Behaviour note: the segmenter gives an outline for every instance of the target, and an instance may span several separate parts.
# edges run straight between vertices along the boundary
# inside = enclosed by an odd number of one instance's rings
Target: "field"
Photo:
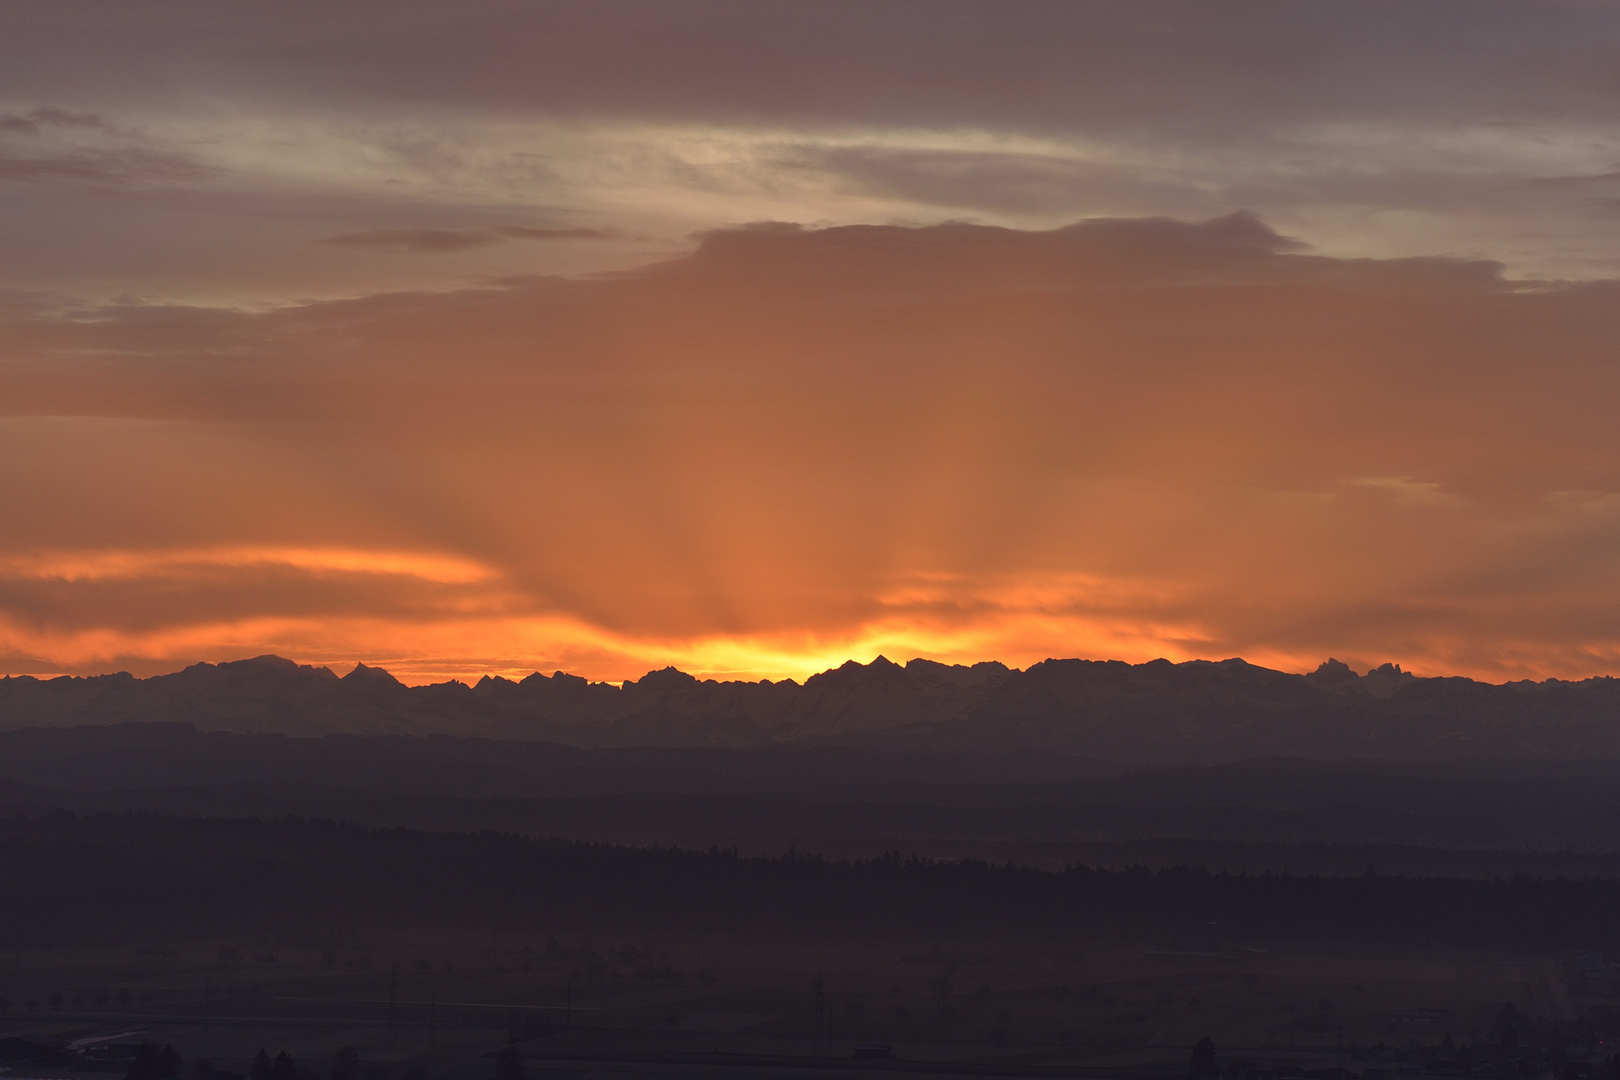
[[[357,937],[345,942],[228,941],[117,951],[69,948],[14,951],[4,965],[7,1034],[171,1044],[187,1077],[204,1058],[217,1070],[246,1075],[258,1050],[286,1054],[324,1079],[339,1047],[358,1049],[366,1080],[393,1080],[412,1075],[459,1080],[493,1077],[499,1050],[517,1045],[531,1075],[696,1074],[745,1077],[873,1070],[1011,1075],[1181,1076],[1198,1039],[1211,1036],[1228,1071],[1262,1070],[1410,1070],[1448,1035],[1458,1048],[1500,1044],[1503,1009],[1510,1001],[1526,1034],[1551,1031],[1572,1059],[1607,1057],[1606,1003],[1571,996],[1561,957],[1423,948],[1387,951],[1267,941],[1223,942],[1216,927],[1210,941],[1096,941],[1081,950],[1015,939],[963,948],[927,941],[810,945],[721,936],[635,943],[486,935]],[[83,1076],[87,1064],[59,1060],[12,1067],[14,1076]]]

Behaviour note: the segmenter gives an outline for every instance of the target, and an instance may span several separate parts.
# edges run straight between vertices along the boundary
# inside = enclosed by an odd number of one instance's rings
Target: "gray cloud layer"
[[[12,87],[38,93],[78,86],[173,98],[202,87],[317,100],[394,101],[677,119],[806,119],[869,123],[966,123],[999,127],[1172,124],[1185,136],[1201,126],[1211,138],[1263,118],[1304,123],[1416,116],[1461,123],[1488,114],[1503,122],[1620,117],[1614,87],[1617,11],[1605,4],[1440,0],[1403,4],[1270,0],[1213,5],[1186,0],[1094,4],[955,2],[756,4],[741,1],[672,5],[645,0],[609,0],[589,5],[482,0],[410,7],[374,1],[323,7],[227,7],[192,2],[134,8],[108,0],[66,6],[41,0],[8,4],[3,68]]]
[[[20,2],[7,5],[0,41],[0,185],[82,188],[77,199],[15,199],[0,212],[16,251],[0,253],[0,285],[236,302],[466,284],[470,277],[618,269],[673,249],[692,231],[756,219],[925,222],[963,218],[1034,228],[1097,215],[1217,216],[1247,206],[1331,254],[1487,256],[1520,275],[1590,278],[1620,275],[1620,224],[1606,177],[1620,167],[1620,9],[1605,4],[1435,0],[1382,6],[1342,0],[1249,2],[947,3],[510,3],[506,0],[312,7]],[[514,220],[536,228],[598,229],[663,238],[652,251],[525,250],[488,239]],[[134,188],[211,195],[206,224],[187,200],[108,204]],[[363,253],[378,246],[444,255],[383,270]],[[412,233],[419,240],[313,246],[321,238]],[[56,242],[74,257],[34,254]],[[144,248],[145,281],[129,269]]]

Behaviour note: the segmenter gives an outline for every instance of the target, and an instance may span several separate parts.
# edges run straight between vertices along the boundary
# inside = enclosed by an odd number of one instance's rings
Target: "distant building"
[[[1425,1009],[1407,1013],[1396,1013],[1389,1016],[1390,1024],[1407,1024],[1430,1025],[1450,1024],[1452,1020],[1452,1015],[1448,1010],[1434,1009]]]
[[[0,1065],[46,1062],[63,1044],[56,1041],[18,1036],[0,1037]]]
[[[1598,952],[1581,952],[1573,955],[1571,962],[1573,974],[1573,989],[1578,993],[1612,996],[1620,991],[1620,971],[1606,961]]]

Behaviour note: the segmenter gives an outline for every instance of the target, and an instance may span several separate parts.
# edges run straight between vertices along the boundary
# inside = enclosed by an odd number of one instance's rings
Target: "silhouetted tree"
[[[250,1066],[249,1080],[272,1080],[272,1061],[262,1047]]]
[[[1521,1016],[1513,1002],[1507,1002],[1502,1007],[1492,1024],[1492,1030],[1504,1049],[1511,1051],[1517,1049],[1519,1044],[1518,1033],[1518,1023]]]
[[[206,1059],[199,1059],[192,1072],[193,1080],[246,1080],[243,1074],[232,1072],[228,1070],[219,1068]]]
[[[495,1080],[527,1080],[527,1074],[523,1062],[521,1051],[516,1046],[508,1046],[499,1053],[496,1060]]]
[[[270,1080],[299,1080],[299,1071],[295,1060],[283,1050],[275,1058],[270,1073]]]
[[[180,1057],[169,1044],[165,1044],[157,1056],[156,1073],[158,1080],[174,1080],[178,1077],[180,1062]]]
[[[1205,1035],[1194,1047],[1190,1061],[1189,1076],[1195,1080],[1215,1080],[1221,1075],[1216,1056],[1216,1047],[1211,1037]]]
[[[357,1049],[352,1046],[345,1046],[338,1049],[334,1055],[330,1072],[331,1080],[360,1080],[360,1061]]]
[[[156,1044],[147,1042],[140,1044],[126,1071],[125,1080],[159,1080],[159,1049]]]

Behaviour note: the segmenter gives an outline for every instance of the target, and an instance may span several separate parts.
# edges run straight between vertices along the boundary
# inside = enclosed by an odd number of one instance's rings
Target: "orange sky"
[[[1513,5],[1317,5],[1293,63],[1234,44],[1277,12],[1236,4],[1235,27],[1211,28],[1199,5],[1040,6],[999,30],[961,4],[939,26],[826,5],[704,8],[733,38],[684,24],[707,67],[626,28],[645,5],[491,11],[483,22],[433,4],[368,36],[341,21],[300,26],[205,6],[63,8],[22,3],[0,43],[0,442],[0,672],[153,672],[268,652],[340,668],[363,659],[413,682],[559,669],[615,681],[670,663],[702,675],[799,678],[849,659],[1229,658],[1306,671],[1326,657],[1489,678],[1583,676],[1620,670],[1620,181],[1620,128],[1572,56],[1597,65],[1620,41],[1614,9],[1547,5],[1530,53]],[[501,51],[512,37],[623,60],[564,84]],[[1397,39],[1413,49],[1383,72],[1408,97],[1338,80]],[[1104,52],[1085,87],[1047,40],[1066,34]],[[209,66],[172,54],[174,19],[237,63]],[[411,48],[466,78],[405,80],[398,65]],[[1450,32],[1467,24],[1470,49],[1521,62],[1476,69]],[[787,50],[763,69],[745,45]],[[1154,6],[1162,34],[1126,15]]]

